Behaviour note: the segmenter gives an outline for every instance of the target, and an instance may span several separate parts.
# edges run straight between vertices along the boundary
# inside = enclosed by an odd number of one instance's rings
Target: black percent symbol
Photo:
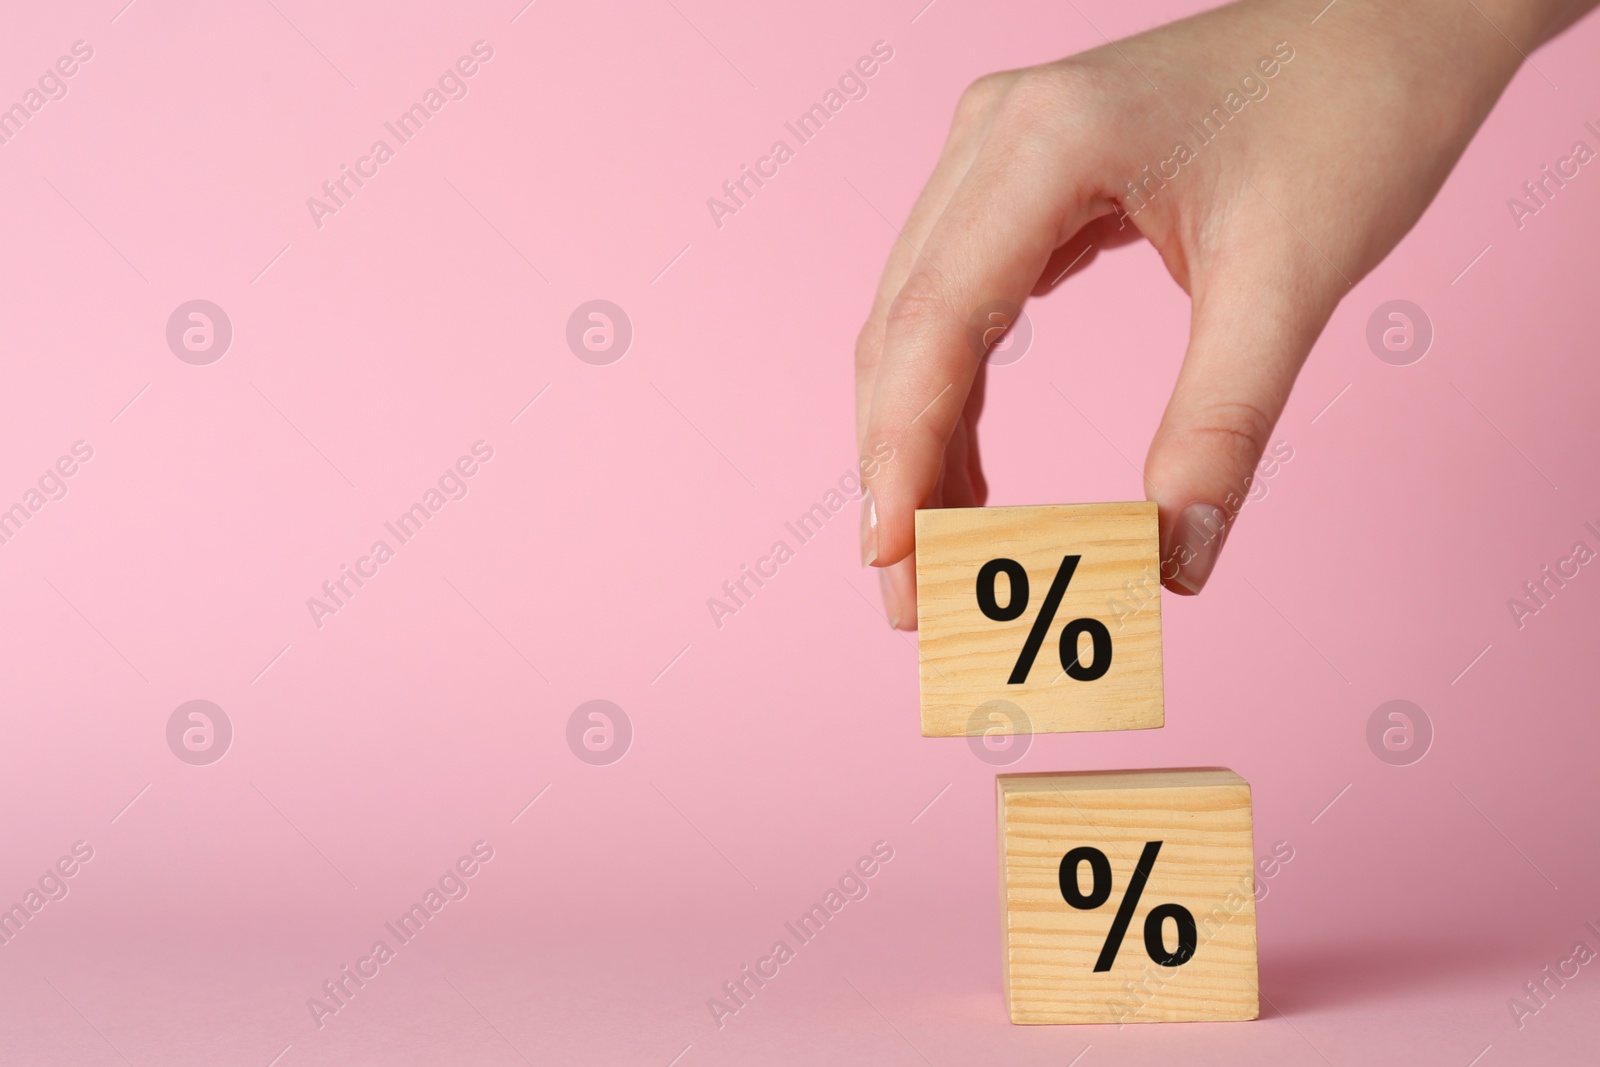
[[[1078,618],[1067,623],[1059,637],[1059,658],[1065,673],[1077,681],[1094,681],[1104,676],[1111,666],[1113,650],[1110,633],[1104,624],[1093,618]],[[1011,621],[1023,615],[1029,603],[1029,583],[1026,570],[1015,560],[1000,557],[984,564],[977,575],[976,592],[978,605],[985,616],[999,622]],[[1017,685],[1025,682],[1080,560],[1080,555],[1066,555],[1059,566],[1008,679],[1008,684]],[[1092,637],[1093,661],[1086,665],[1079,660],[1079,638],[1083,633]],[[1004,573],[1009,580],[1009,600],[1003,608],[996,599],[996,579]]]
[[[1193,957],[1197,947],[1197,929],[1192,913],[1180,904],[1164,903],[1150,910],[1145,920],[1143,933],[1146,951],[1152,961],[1164,967],[1179,967]],[[1110,864],[1103,851],[1085,845],[1068,851],[1060,863],[1059,883],[1062,896],[1069,905],[1078,910],[1095,910],[1109,899],[1113,888]],[[1106,973],[1112,966],[1156,861],[1163,842],[1155,841],[1146,843],[1121,900],[1093,970]],[[1170,917],[1177,927],[1178,945],[1175,951],[1167,952],[1164,939],[1164,923]],[[1086,861],[1092,874],[1090,891],[1086,894],[1080,891],[1077,868]]]

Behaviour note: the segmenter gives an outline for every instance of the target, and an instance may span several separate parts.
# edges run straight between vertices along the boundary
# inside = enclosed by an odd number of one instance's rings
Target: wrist
[[[1593,7],[1595,0],[1473,0],[1477,17],[1491,24],[1523,56],[1534,51]]]
[[[1402,32],[1433,36],[1453,49],[1487,61],[1496,70],[1508,65],[1513,72],[1535,50],[1593,8],[1599,0],[1466,0],[1415,0],[1399,5],[1383,0],[1337,0],[1361,8],[1375,31],[1400,24]]]
[[[1407,107],[1446,139],[1472,135],[1531,52],[1570,21],[1571,0],[1409,0],[1398,5],[1388,0],[1336,0],[1318,13],[1310,29],[1340,66],[1386,84],[1391,102],[1408,101]],[[1267,0],[1283,8],[1293,0]],[[1597,0],[1581,0],[1586,9]]]

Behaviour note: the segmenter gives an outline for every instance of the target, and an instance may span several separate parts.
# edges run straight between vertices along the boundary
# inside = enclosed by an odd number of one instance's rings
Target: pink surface
[[[1038,736],[1013,771],[1226,764],[1254,784],[1257,853],[1294,848],[1259,904],[1264,1018],[1244,1025],[1013,1028],[1000,1002],[991,767],[959,741],[918,737],[914,641],[888,631],[856,555],[854,507],[842,512],[720,627],[706,605],[852,466],[849,352],[884,254],[937,152],[956,94],[980,72],[1056,58],[1193,9],[1183,4],[922,5],[508,2],[422,5],[100,0],[11,11],[0,45],[0,98],[17,99],[80,40],[94,53],[0,150],[6,388],[0,394],[0,504],[18,503],[77,441],[92,451],[0,548],[1,898],[18,901],[80,840],[94,853],[0,952],[0,1059],[9,1064],[794,1063],[1592,1063],[1600,978],[1586,966],[1519,1028],[1507,1003],[1600,925],[1600,858],[1593,846],[1597,576],[1588,565],[1519,629],[1506,601],[1600,526],[1593,282],[1600,268],[1600,177],[1585,173],[1519,230],[1504,202],[1600,119],[1600,21],[1581,24],[1520,75],[1419,228],[1334,316],[1275,435],[1293,451],[1246,514],[1203,598],[1164,598],[1168,726],[1156,733]],[[1030,310],[1037,334],[1026,357],[992,372],[984,433],[995,503],[1128,499],[1182,352],[1188,305],[1147,246],[1126,247]],[[878,840],[895,851],[868,889],[720,1029],[706,1004]],[[857,99],[719,229],[705,203],[880,40],[894,49]],[[319,1029],[307,1004],[480,839],[494,851],[431,922]],[[480,40],[494,51],[342,207],[314,222],[307,203]],[[1393,367],[1367,348],[1367,317],[1393,298],[1425,308],[1436,334],[1422,361]],[[1367,747],[1368,717],[1395,698],[1424,708],[1435,736],[1421,762],[1390,766]],[[621,360],[597,366],[568,349],[568,316],[594,298],[625,308],[634,336]],[[568,716],[592,698],[620,705],[633,728],[625,759],[595,766],[568,747]],[[224,308],[234,336],[221,360],[196,366],[167,346],[168,317],[192,299]],[[168,719],[191,699],[220,706],[234,731],[225,759],[195,766],[168,747]],[[306,603],[347,564],[377,570],[337,611],[315,620]],[[438,512],[405,544],[385,529],[444,478]],[[381,538],[393,558],[359,564]]]

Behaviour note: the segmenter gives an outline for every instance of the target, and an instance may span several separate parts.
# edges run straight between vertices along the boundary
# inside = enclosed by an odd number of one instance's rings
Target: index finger
[[[884,345],[884,333],[889,308],[909,276],[933,226],[944,211],[977,154],[985,127],[1016,73],[1006,72],[984,76],[966,90],[956,108],[949,136],[929,178],[897,236],[878,283],[869,315],[858,336],[855,351],[856,391],[856,421],[858,452],[864,456],[869,452],[866,435],[872,397]]]
[[[887,309],[885,337],[864,438],[894,457],[866,477],[876,518],[875,543],[866,552],[876,566],[888,566],[907,556],[914,544],[913,515],[933,491],[950,436],[957,426],[984,349],[982,328],[976,344],[969,337],[969,323],[987,305],[1015,310],[1027,296],[1055,248],[1093,218],[1114,208],[1093,177],[1103,171],[1088,123],[1065,114],[1057,74],[1042,69],[1021,74],[999,108],[988,138],[934,227],[903,287]]]

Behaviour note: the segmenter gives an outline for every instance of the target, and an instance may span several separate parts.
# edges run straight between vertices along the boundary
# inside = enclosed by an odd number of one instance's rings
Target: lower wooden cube
[[[1003,775],[996,778],[1005,994],[1012,1023],[1098,1023],[1253,1019],[1259,1015],[1251,800],[1249,784],[1229,769],[1188,769]]]

